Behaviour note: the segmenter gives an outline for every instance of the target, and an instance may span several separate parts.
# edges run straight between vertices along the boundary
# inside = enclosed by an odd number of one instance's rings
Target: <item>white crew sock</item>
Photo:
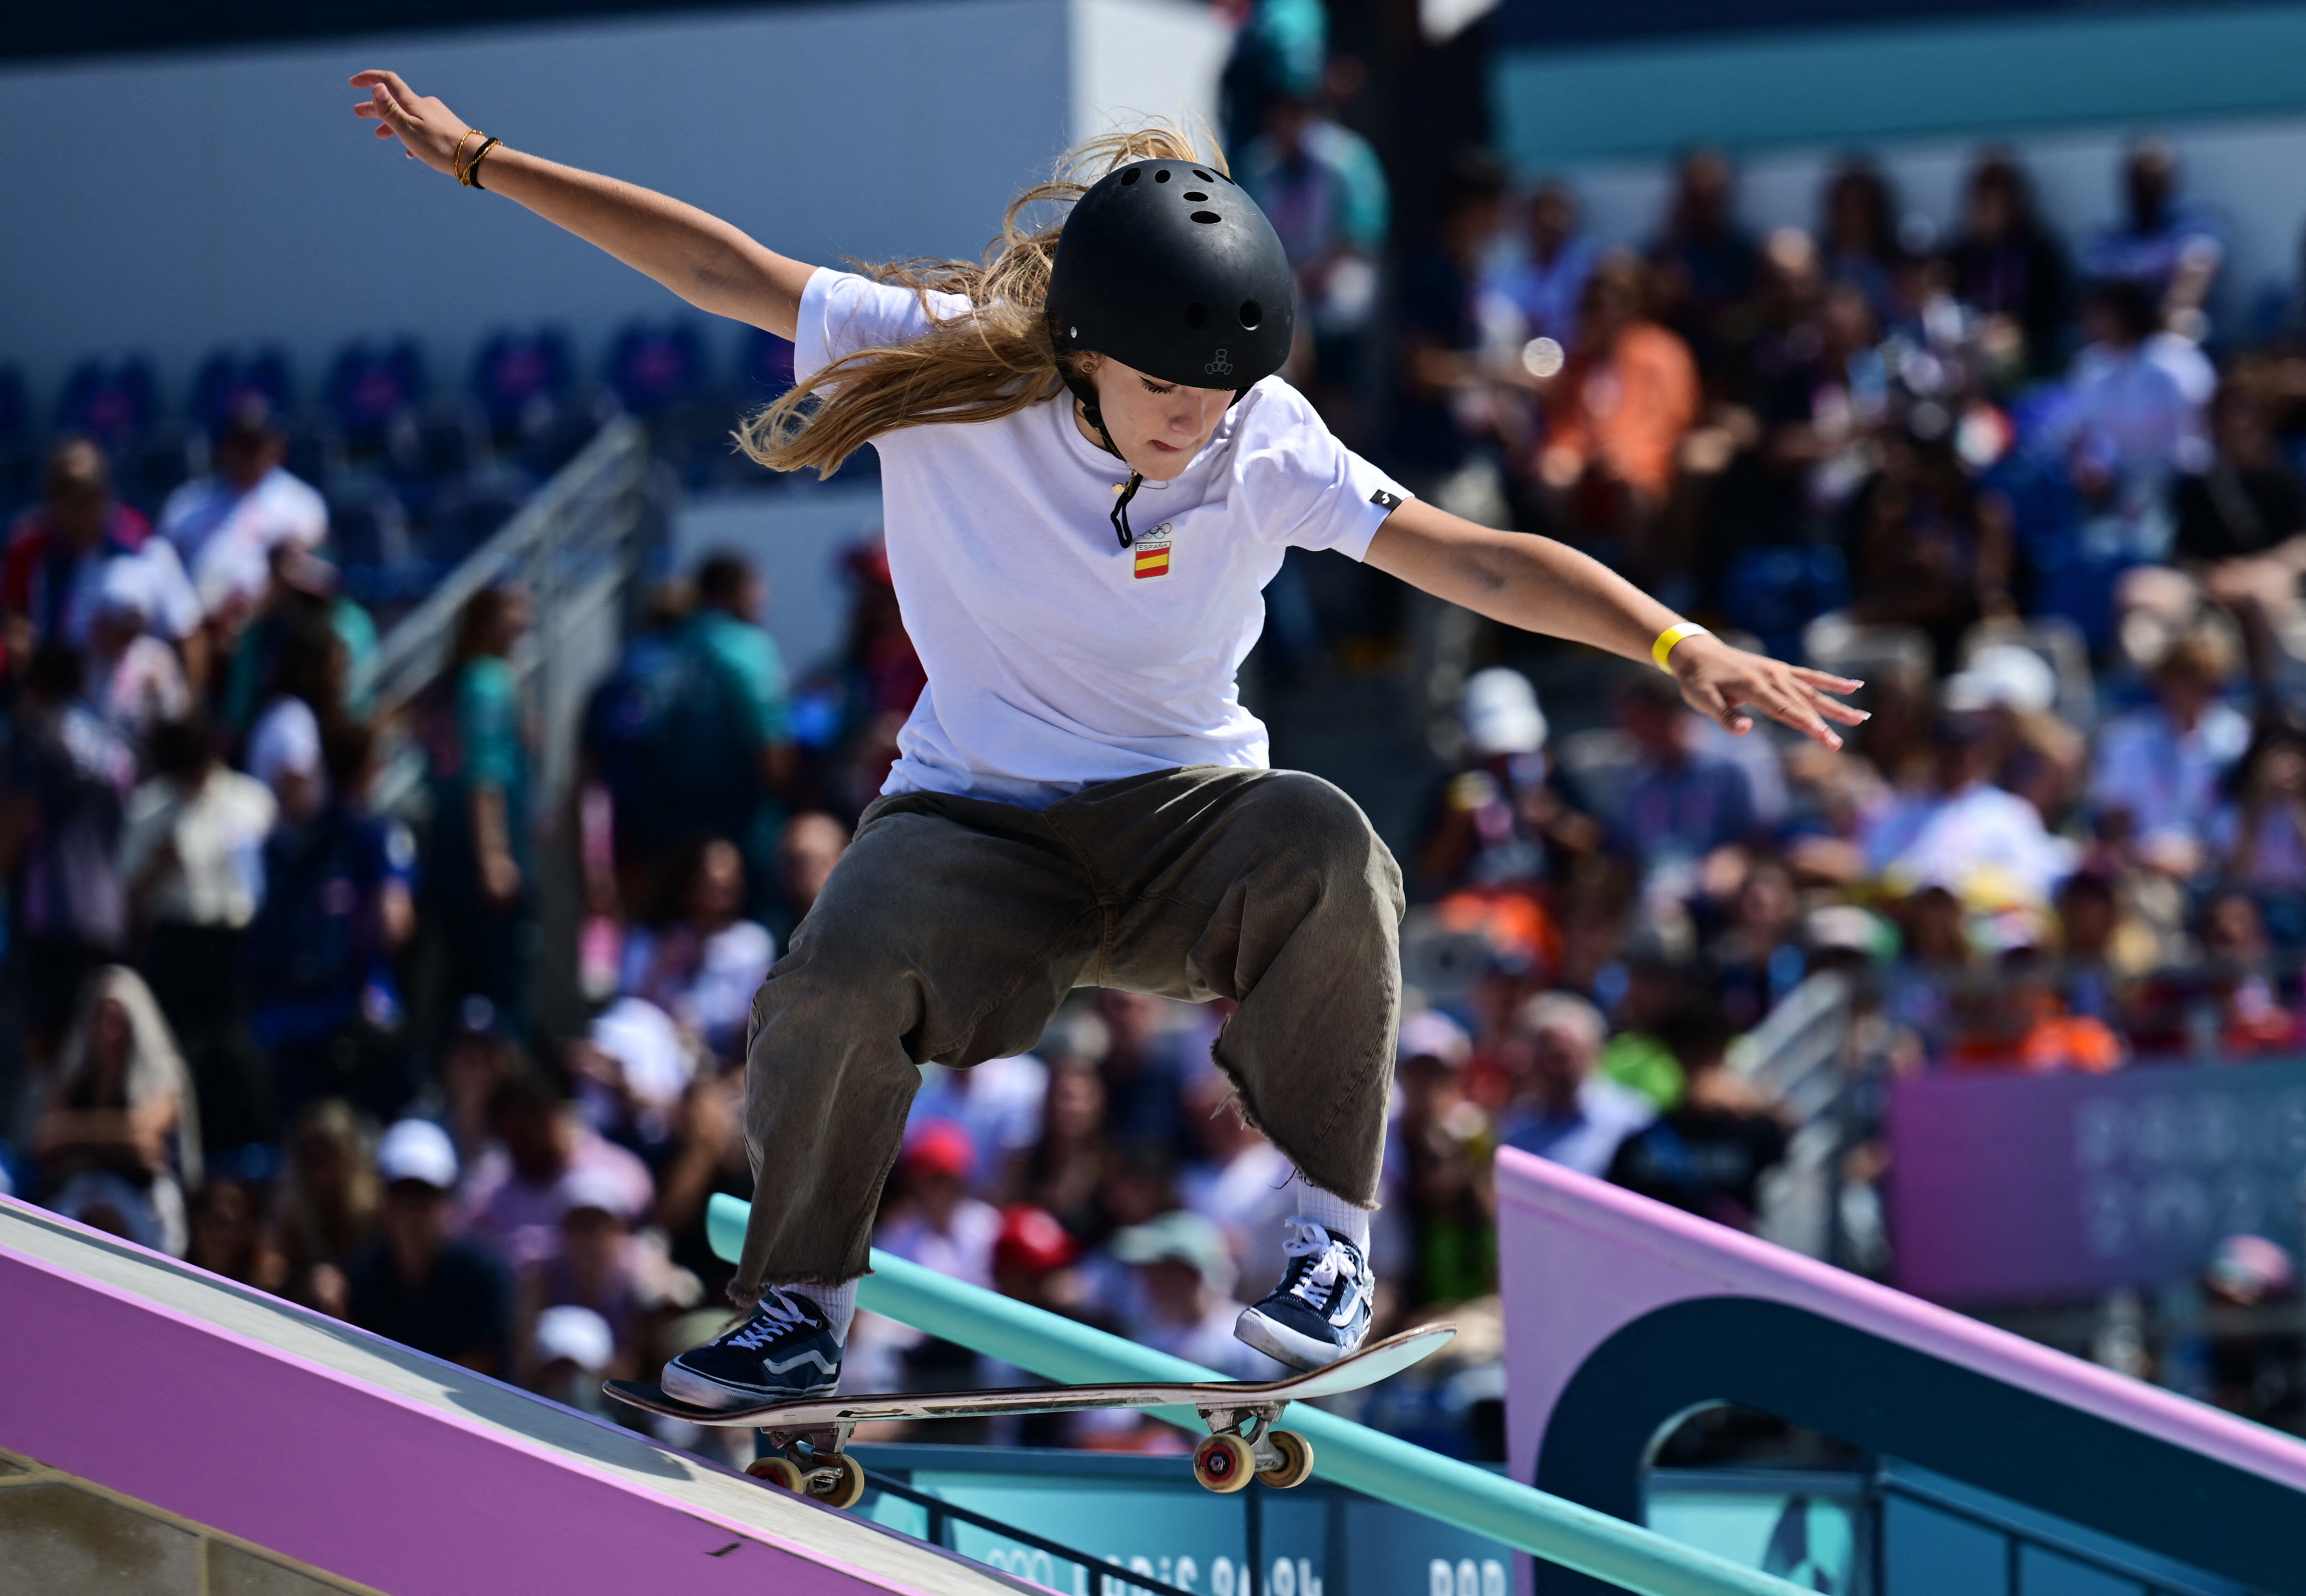
[[[817,1306],[825,1316],[837,1340],[844,1345],[856,1311],[857,1281],[851,1280],[836,1286],[816,1284],[795,1284],[783,1285],[778,1288],[792,1295],[805,1298]]]
[[[1370,1248],[1371,1212],[1298,1176],[1297,1216],[1322,1225],[1328,1231],[1352,1242],[1366,1257]]]

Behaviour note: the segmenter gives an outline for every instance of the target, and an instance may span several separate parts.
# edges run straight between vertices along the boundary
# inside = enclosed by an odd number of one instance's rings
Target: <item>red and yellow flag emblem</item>
[[[1167,545],[1148,546],[1140,543],[1134,550],[1134,576],[1140,580],[1165,576],[1169,573],[1170,550]]]

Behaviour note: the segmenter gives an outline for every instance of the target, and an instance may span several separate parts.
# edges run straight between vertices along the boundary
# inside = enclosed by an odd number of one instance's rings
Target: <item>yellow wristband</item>
[[[1661,670],[1670,671],[1669,656],[1678,643],[1691,636],[1712,635],[1707,627],[1693,623],[1680,622],[1663,629],[1651,646],[1653,659]]]

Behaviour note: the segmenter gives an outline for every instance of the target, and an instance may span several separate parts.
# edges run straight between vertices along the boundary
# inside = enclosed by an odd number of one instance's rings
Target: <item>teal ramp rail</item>
[[[1663,1538],[1648,1530],[1302,1404],[1286,1420],[1314,1446],[1318,1475],[1646,1596],[1794,1596],[1800,1587]],[[871,1273],[859,1283],[858,1305],[950,1342],[1061,1383],[1208,1380],[1224,1378],[1195,1365],[875,1250]],[[733,1260],[740,1252],[747,1210],[740,1199],[714,1195],[707,1215],[711,1243],[718,1255]],[[1199,1433],[1202,1426],[1191,1409],[1160,1410],[1161,1416]]]

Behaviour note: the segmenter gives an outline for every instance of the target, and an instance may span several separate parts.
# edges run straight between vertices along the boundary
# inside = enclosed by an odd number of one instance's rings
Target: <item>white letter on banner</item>
[[[1198,1563],[1190,1556],[1181,1556],[1175,1561],[1173,1583],[1181,1589],[1190,1592],[1194,1589],[1194,1582],[1199,1575]]]
[[[1481,1596],[1479,1570],[1473,1559],[1465,1558],[1457,1563],[1456,1576],[1456,1596]]]
[[[1498,1559],[1484,1559],[1482,1565],[1482,1596],[1506,1596],[1507,1581],[1504,1566]]]
[[[1436,1558],[1431,1561],[1429,1567],[1429,1596],[1455,1596],[1455,1584],[1450,1565],[1445,1560]]]
[[[1285,1557],[1275,1560],[1270,1575],[1268,1596],[1295,1596],[1295,1582],[1294,1570],[1289,1559]]]
[[[1229,1558],[1220,1556],[1213,1560],[1210,1575],[1212,1584],[1212,1596],[1235,1596],[1236,1578],[1234,1567]]]
[[[1322,1596],[1322,1579],[1313,1573],[1309,1558],[1299,1558],[1297,1564],[1297,1596]]]

